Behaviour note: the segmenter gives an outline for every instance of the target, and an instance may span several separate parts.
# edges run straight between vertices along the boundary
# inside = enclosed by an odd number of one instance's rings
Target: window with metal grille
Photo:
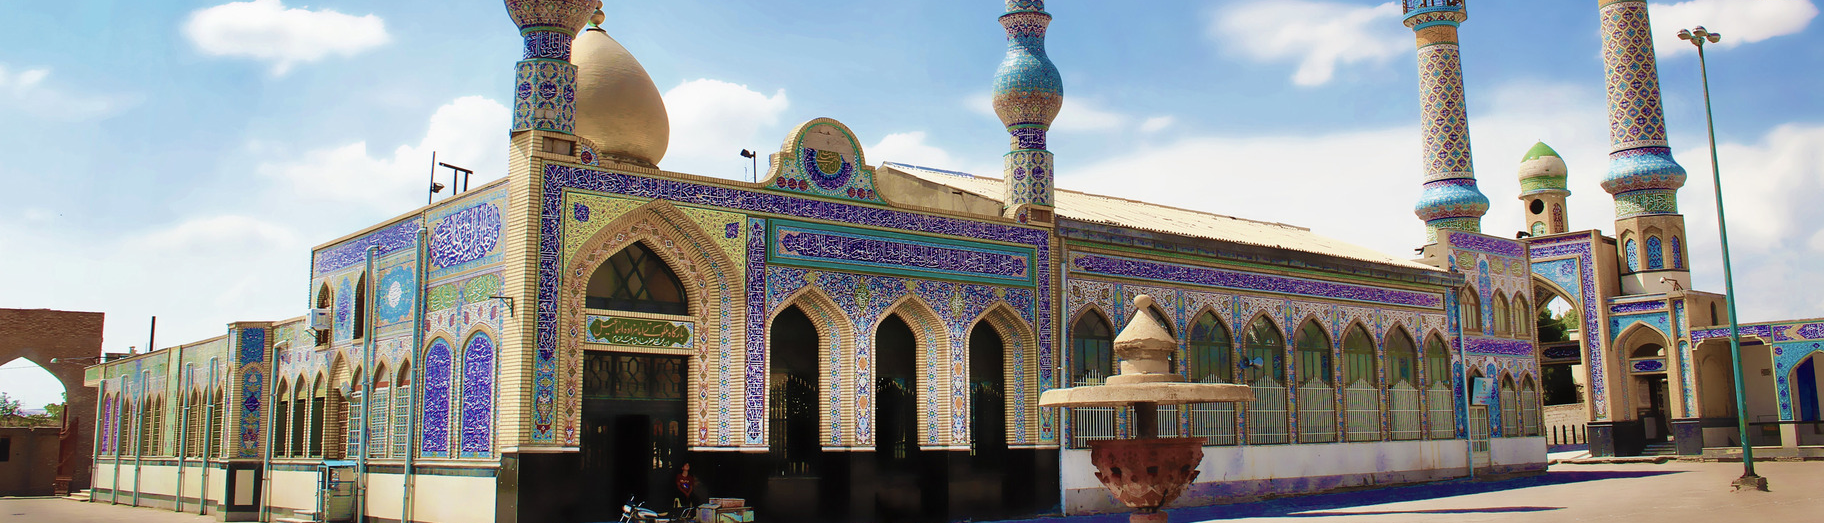
[[[1422,405],[1419,390],[1415,387],[1418,383],[1417,355],[1412,338],[1403,329],[1395,327],[1385,336],[1384,349],[1387,367],[1386,380],[1392,384],[1388,390],[1390,437],[1394,440],[1412,440],[1422,438],[1421,415]]]
[[[1378,360],[1376,356],[1373,339],[1360,324],[1350,328],[1345,335],[1343,347],[1344,401],[1344,418],[1347,441],[1381,441],[1380,424],[1381,409]]]
[[[202,423],[205,413],[200,392],[194,392],[189,395],[185,411],[186,421],[184,449],[182,455],[186,457],[200,457],[203,449],[203,444],[201,440],[202,432]]]
[[[1298,422],[1300,443],[1321,443],[1334,442],[1337,436],[1335,388],[1331,385],[1333,371],[1331,357],[1332,346],[1329,338],[1315,321],[1307,321],[1301,326],[1295,339],[1296,371],[1301,382],[1298,388]]]
[[[1091,310],[1080,316],[1073,326],[1071,332],[1072,356],[1070,363],[1070,386],[1102,385],[1107,377],[1113,374],[1112,330],[1108,321],[1098,312]],[[1090,440],[1116,438],[1116,407],[1075,407],[1069,409],[1071,418],[1072,442],[1073,447],[1085,447]]]
[[[146,422],[144,435],[142,440],[143,446],[140,454],[150,456],[159,455],[162,451],[162,433],[164,429],[164,398],[155,396],[147,400],[147,410],[145,414]]]
[[[636,242],[618,252],[597,268],[591,276],[586,290],[585,307],[597,309],[645,312],[678,315],[689,314],[684,288],[673,270],[643,243]]]
[[[212,414],[209,418],[208,423],[209,440],[205,443],[209,444],[206,457],[217,457],[221,455],[221,450],[226,443],[223,431],[223,421],[227,414],[223,409],[223,390],[217,390],[210,400]]]
[[[402,364],[397,378],[392,418],[393,422],[392,433],[392,444],[391,457],[403,459],[408,449],[409,432],[412,419],[411,404],[410,369],[409,365]]]
[[[1540,403],[1539,393],[1531,377],[1524,380],[1519,393],[1519,406],[1521,410],[1521,419],[1523,426],[1522,434],[1526,436],[1542,436],[1542,414]]]
[[[1214,314],[1206,311],[1198,316],[1190,326],[1187,338],[1186,370],[1190,381],[1201,383],[1232,383],[1234,371],[1232,340],[1229,330]],[[1205,445],[1232,445],[1236,443],[1234,410],[1233,403],[1209,403],[1184,406],[1189,410],[1191,421],[1191,437],[1205,438]]]
[[[1502,380],[1500,388],[1500,402],[1502,430],[1500,434],[1504,437],[1518,437],[1522,435],[1524,430],[1523,422],[1520,415],[1518,392],[1510,376]]]
[[[346,434],[343,456],[356,457],[360,455],[362,442],[361,425],[364,414],[361,391],[350,392],[347,399]]]
[[[1426,340],[1424,357],[1425,369],[1425,397],[1429,420],[1430,435],[1431,439],[1454,439],[1456,432],[1455,396],[1452,377],[1453,373],[1451,359],[1445,343],[1441,337],[1434,335]]]
[[[1283,444],[1289,442],[1289,418],[1287,392],[1285,386],[1285,343],[1281,332],[1264,314],[1253,321],[1244,335],[1243,348],[1247,358],[1243,367],[1243,378],[1253,389],[1255,398],[1247,407],[1248,443],[1252,445],[1265,444]]]
[[[368,430],[368,449],[370,458],[386,458],[390,449],[389,431],[391,416],[391,380],[386,368],[383,366],[378,368],[373,390],[368,400],[369,411]]]

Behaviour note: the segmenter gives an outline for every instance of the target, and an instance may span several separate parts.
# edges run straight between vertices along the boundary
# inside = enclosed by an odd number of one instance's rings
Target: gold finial
[[[599,28],[600,24],[605,20],[605,14],[599,8],[595,10],[590,19],[591,25]]]

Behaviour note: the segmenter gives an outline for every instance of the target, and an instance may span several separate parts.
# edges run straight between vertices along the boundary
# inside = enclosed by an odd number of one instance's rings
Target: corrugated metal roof
[[[1114,197],[1060,189],[1055,190],[1057,215],[1075,220],[1148,231],[1298,251],[1417,269],[1438,270],[1428,265],[1392,257],[1378,251],[1314,233],[1305,228],[1281,223],[1265,222]],[[1003,199],[1003,180],[957,172],[889,162],[882,165],[924,180],[941,184],[996,200]]]

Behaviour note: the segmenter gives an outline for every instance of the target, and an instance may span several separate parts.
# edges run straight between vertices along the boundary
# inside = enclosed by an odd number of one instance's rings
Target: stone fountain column
[[[1097,469],[1096,476],[1115,497],[1133,510],[1130,523],[1165,523],[1169,518],[1160,508],[1179,497],[1200,472],[1196,469],[1202,457],[1202,438],[1157,438],[1157,409],[1159,405],[1253,401],[1253,394],[1246,385],[1189,383],[1171,368],[1171,356],[1179,344],[1147,311],[1155,302],[1149,295],[1135,297],[1136,313],[1114,341],[1114,351],[1120,363],[1116,375],[1109,377],[1103,385],[1056,389],[1043,393],[1040,407],[1132,406],[1134,410],[1134,439],[1091,441],[1091,462]]]

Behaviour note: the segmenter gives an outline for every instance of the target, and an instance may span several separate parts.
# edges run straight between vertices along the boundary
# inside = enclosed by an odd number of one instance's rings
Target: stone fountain
[[[1155,303],[1149,295],[1139,295],[1134,300],[1137,312],[1112,343],[1119,365],[1116,375],[1106,378],[1105,384],[1050,390],[1041,394],[1040,407],[1133,407],[1132,431],[1134,438],[1091,441],[1091,462],[1097,469],[1096,476],[1115,497],[1133,510],[1129,523],[1165,523],[1169,518],[1159,509],[1179,497],[1199,473],[1196,468],[1202,457],[1202,438],[1159,438],[1157,432],[1157,410],[1159,405],[1253,401],[1253,394],[1246,385],[1189,383],[1171,368],[1171,357],[1179,343],[1147,312]]]

